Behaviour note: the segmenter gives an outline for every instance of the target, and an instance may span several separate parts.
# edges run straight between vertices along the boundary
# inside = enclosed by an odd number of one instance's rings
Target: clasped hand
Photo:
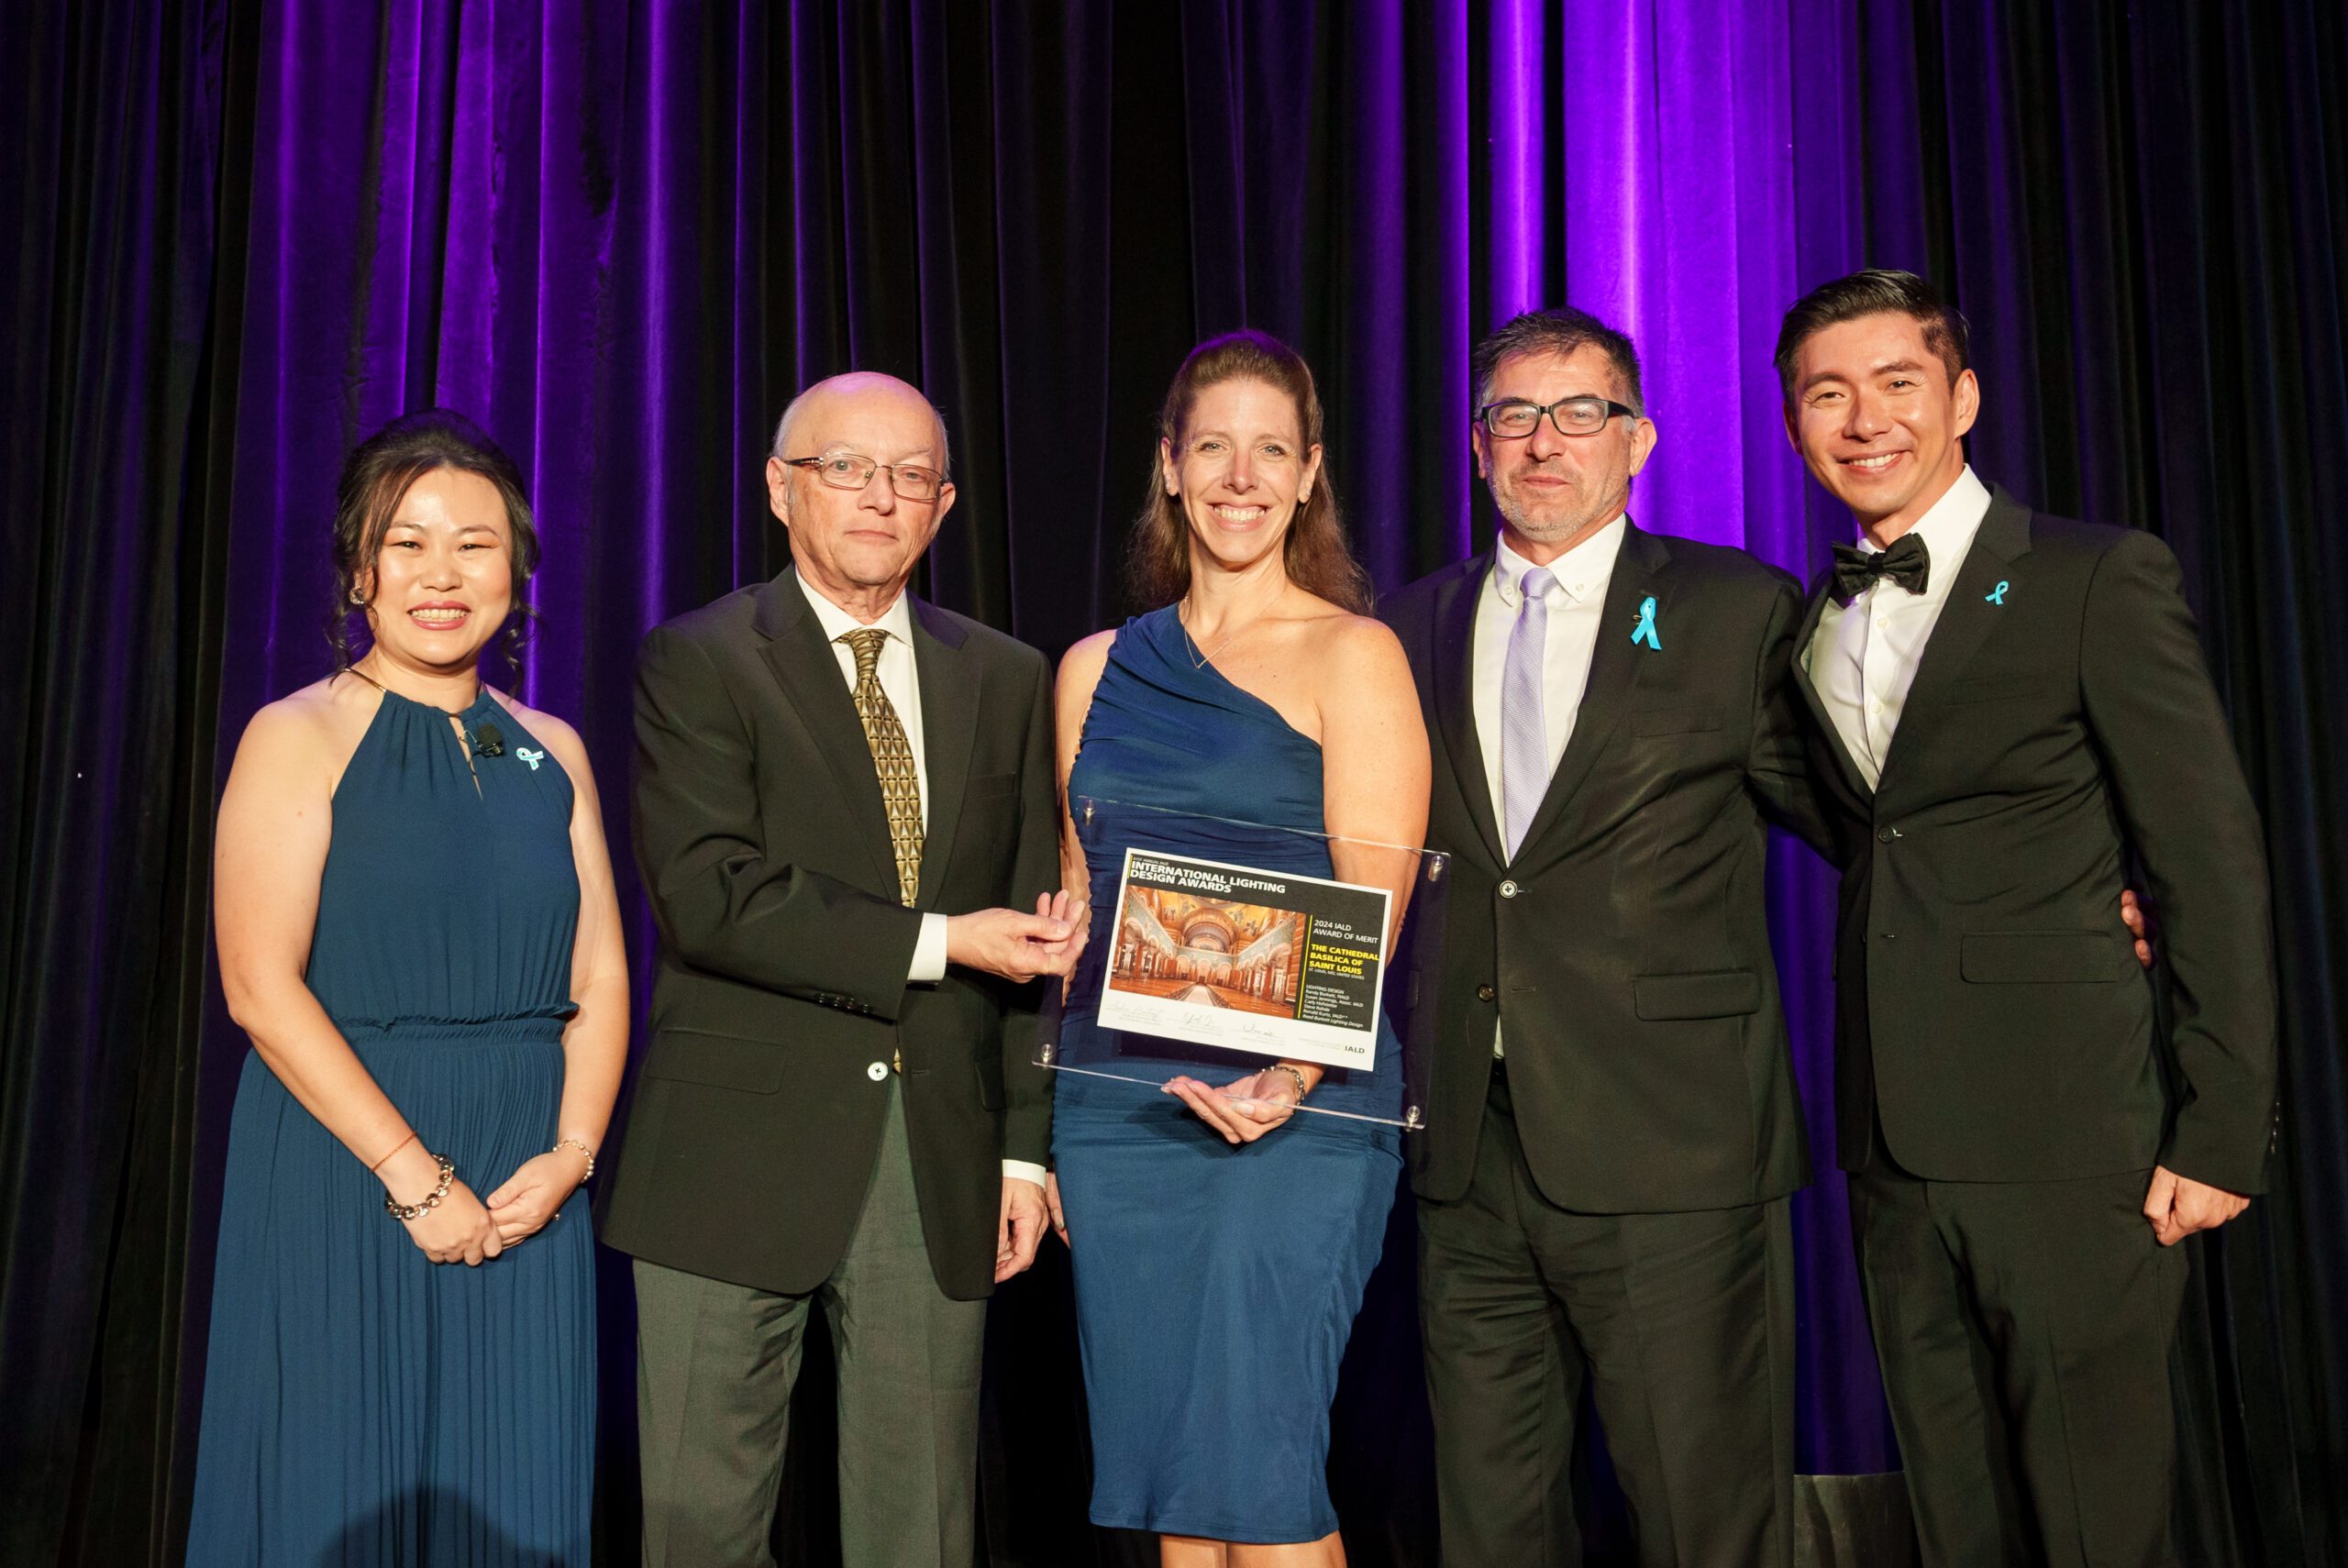
[[[980,969],[1021,984],[1046,975],[1068,976],[1085,946],[1088,931],[1086,902],[1082,895],[1065,890],[1039,897],[1033,915],[1002,907],[949,917],[947,929],[947,955],[949,963]]]
[[[511,1246],[536,1233],[554,1219],[584,1179],[587,1168],[584,1155],[565,1145],[526,1162],[485,1201],[502,1245]]]
[[[534,1234],[553,1220],[586,1176],[583,1157],[566,1148],[534,1157],[524,1164],[483,1201],[462,1180],[452,1180],[447,1194],[434,1209],[404,1224],[413,1242],[433,1263],[476,1266]],[[417,1194],[409,1194],[403,1201],[415,1201]]]
[[[504,1244],[489,1209],[463,1181],[452,1179],[449,1191],[436,1207],[404,1224],[414,1243],[435,1264],[461,1263],[472,1267],[499,1254]]]

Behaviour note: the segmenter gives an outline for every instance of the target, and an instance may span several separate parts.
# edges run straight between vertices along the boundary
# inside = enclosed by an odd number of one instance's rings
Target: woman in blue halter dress
[[[480,688],[472,659],[501,622],[530,555],[526,510],[516,510],[493,561],[462,531],[502,512],[497,475],[448,466],[415,473],[467,431],[405,420],[353,455],[387,477],[357,500],[380,514],[355,520],[356,583],[375,629],[374,647],[355,668],[265,709],[246,734],[221,811],[217,889],[223,985],[257,1048],[245,1057],[231,1121],[188,1563],[194,1565],[556,1564],[588,1562],[595,1396],[592,1231],[580,1186],[609,1112],[626,1042],[626,988],[614,897],[582,753],[569,728]],[[387,1197],[412,1207],[437,1188],[441,1201],[406,1220],[386,1212]],[[477,431],[454,455],[494,467]],[[305,878],[315,889],[315,918],[303,921]]]
[[[1061,1062],[1180,1088],[1180,1094],[1079,1071],[1059,1073],[1055,1085],[1055,1189],[1071,1253],[1092,1435],[1095,1523],[1159,1532],[1166,1563],[1227,1562],[1226,1544],[1253,1545],[1248,1562],[1342,1562],[1324,1470],[1337,1372],[1368,1277],[1378,1261],[1401,1167],[1400,1131],[1381,1121],[1401,1111],[1400,1047],[1386,1026],[1371,1072],[1273,1067],[1246,1081],[1278,1109],[1252,1119],[1218,1104],[1208,1089],[1253,1073],[1257,1061],[1099,1026],[1095,1018],[1125,849],[1136,847],[1330,878],[1329,833],[1416,845],[1423,833],[1427,746],[1403,657],[1389,632],[1338,607],[1363,598],[1317,467],[1320,413],[1303,363],[1276,340],[1243,333],[1195,349],[1166,403],[1166,502],[1144,515],[1137,550],[1189,555],[1178,572],[1137,571],[1144,591],[1182,575],[1181,598],[1072,650],[1061,678],[1061,742],[1072,836],[1091,901],[1092,927],[1058,1036]],[[1210,653],[1322,723],[1318,740],[1224,672]],[[1236,538],[1201,534],[1200,512],[1235,499]],[[1221,610],[1220,625],[1194,640],[1184,620]],[[1353,1116],[1289,1113],[1301,1084],[1312,1107]]]

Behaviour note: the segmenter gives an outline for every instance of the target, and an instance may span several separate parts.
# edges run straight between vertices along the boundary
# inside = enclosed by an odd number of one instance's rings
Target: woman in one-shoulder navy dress
[[[1060,706],[1063,775],[1071,809],[1090,813],[1080,833],[1072,820],[1063,879],[1090,887],[1093,922],[1058,1036],[1063,1065],[1102,1064],[1164,1088],[1063,1071],[1055,1082],[1054,1202],[1071,1251],[1092,1433],[1095,1523],[1159,1532],[1166,1564],[1224,1562],[1229,1544],[1252,1546],[1246,1562],[1342,1562],[1324,1470],[1338,1366],[1398,1189],[1401,1132],[1382,1121],[1401,1111],[1400,1050],[1388,1025],[1368,1075],[1292,1062],[1253,1073],[1254,1061],[1102,1028],[1094,1021],[1125,849],[1153,848],[1266,869],[1383,881],[1405,892],[1413,856],[1394,856],[1378,871],[1333,865],[1325,834],[1413,846],[1423,841],[1428,783],[1427,745],[1406,662],[1390,632],[1356,613],[1368,601],[1318,466],[1321,414],[1303,362],[1278,341],[1247,332],[1202,344],[1184,364],[1162,414],[1161,483],[1136,530],[1136,588],[1163,606],[1078,646],[1062,669]],[[1301,1090],[1312,1107],[1353,1115],[1294,1114]],[[1252,1111],[1215,1091],[1251,1096]]]
[[[588,1562],[595,1394],[592,1234],[580,1188],[608,1117],[625,1049],[627,1002],[615,900],[584,756],[569,727],[482,689],[473,664],[526,579],[536,545],[513,466],[469,424],[437,412],[400,421],[358,449],[346,470],[336,553],[345,592],[365,604],[374,645],[356,666],[264,710],[245,734],[221,810],[216,889],[224,988],[257,1049],[245,1058],[230,1127],[189,1563],[193,1565],[550,1564]]]

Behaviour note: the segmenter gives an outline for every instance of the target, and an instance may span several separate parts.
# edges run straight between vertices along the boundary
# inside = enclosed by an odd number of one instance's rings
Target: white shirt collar
[[[1991,493],[1967,464],[1949,489],[1910,530],[1923,539],[1933,580],[1963,559],[1992,501]],[[1882,548],[1863,529],[1857,544],[1864,554],[1878,553]]]
[[[827,641],[836,642],[843,635],[868,625],[826,598],[794,568],[792,575],[816,615]],[[880,618],[869,624],[911,646],[911,622],[908,596],[902,591]]]
[[[1547,565],[1557,585],[1572,602],[1581,602],[1603,592],[1627,529],[1627,515],[1621,515]],[[1503,535],[1497,544],[1491,580],[1502,604],[1513,609],[1522,600],[1521,579],[1535,567],[1510,547]]]

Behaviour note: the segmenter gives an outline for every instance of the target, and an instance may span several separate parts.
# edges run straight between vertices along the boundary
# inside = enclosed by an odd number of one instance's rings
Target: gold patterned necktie
[[[900,886],[901,903],[910,908],[917,902],[924,837],[919,778],[913,753],[896,712],[877,678],[877,665],[880,649],[889,634],[881,628],[869,627],[847,632],[836,640],[847,644],[856,660],[854,701],[872,756],[883,798]]]

